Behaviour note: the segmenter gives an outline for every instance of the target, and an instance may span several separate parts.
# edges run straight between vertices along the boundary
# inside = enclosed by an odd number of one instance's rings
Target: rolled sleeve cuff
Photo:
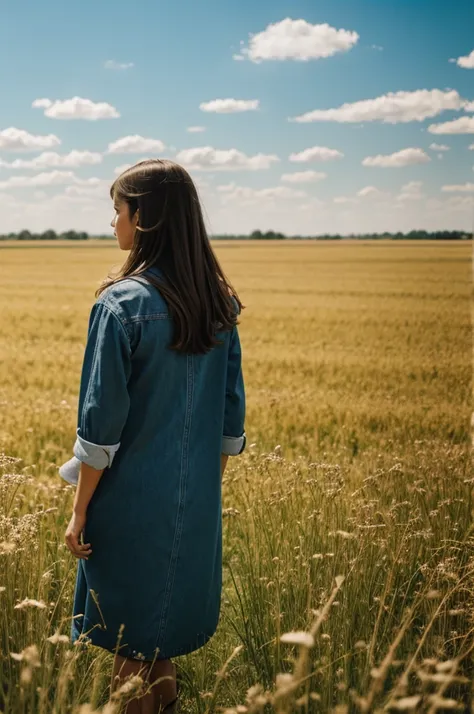
[[[59,469],[59,476],[67,482],[72,485],[77,486],[79,481],[80,469],[81,461],[74,456],[74,457],[62,465]]]
[[[74,455],[81,461],[98,470],[107,468],[111,466],[116,452],[120,446],[120,442],[113,445],[100,445],[87,441],[77,434],[76,441],[73,448]]]
[[[96,469],[101,470],[111,466],[116,452],[120,446],[120,442],[114,445],[100,445],[89,442],[84,439],[77,434],[77,437],[73,449],[74,456],[59,468],[59,473],[60,477],[70,484],[77,486],[79,479],[81,464],[83,462]]]
[[[245,431],[241,437],[235,437],[223,435],[222,444],[221,450],[223,454],[231,456],[240,454],[244,451],[246,444],[246,436]]]

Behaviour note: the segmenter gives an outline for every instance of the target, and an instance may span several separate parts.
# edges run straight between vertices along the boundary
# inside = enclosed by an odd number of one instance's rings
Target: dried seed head
[[[280,637],[280,641],[291,644],[298,645],[310,648],[314,646],[314,638],[312,634],[307,632],[301,631],[291,632],[285,633]]]

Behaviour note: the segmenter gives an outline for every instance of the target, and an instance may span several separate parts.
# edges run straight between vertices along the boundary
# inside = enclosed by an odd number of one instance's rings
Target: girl
[[[110,188],[115,212],[112,226],[121,249],[131,252],[117,276],[107,278],[97,291],[90,318],[80,386],[77,435],[73,450],[74,456],[59,469],[60,477],[77,486],[72,517],[64,538],[69,549],[79,559],[74,596],[71,642],[82,639],[114,653],[114,687],[133,673],[157,682],[146,696],[133,699],[125,711],[129,714],[176,711],[176,669],[170,658],[200,649],[215,633],[219,619],[222,579],[221,479],[229,455],[238,455],[245,449],[245,396],[237,318],[243,305],[221,269],[207,236],[197,191],[188,173],[174,162],[156,159],[141,162],[123,172]]]

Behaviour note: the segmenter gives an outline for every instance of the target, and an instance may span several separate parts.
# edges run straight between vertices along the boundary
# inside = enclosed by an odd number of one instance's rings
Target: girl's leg
[[[120,688],[131,675],[139,675],[145,682],[149,678],[150,670],[150,662],[144,662],[126,658],[116,653],[113,666],[112,692]],[[149,693],[143,696],[135,697],[129,701],[123,710],[123,714],[146,714],[154,712],[154,694],[152,689]]]
[[[157,714],[177,697],[176,670],[176,665],[169,660],[156,660],[152,667],[150,662],[144,662],[126,658],[116,654],[113,669],[113,683],[112,692],[117,689],[132,675],[140,675],[150,690],[146,695],[131,699],[125,708],[123,714]]]
[[[165,660],[156,660],[149,672],[149,681],[152,685],[155,681],[157,683],[153,685],[154,700],[152,709],[144,708],[142,714],[158,714],[177,697],[176,666],[169,658]]]

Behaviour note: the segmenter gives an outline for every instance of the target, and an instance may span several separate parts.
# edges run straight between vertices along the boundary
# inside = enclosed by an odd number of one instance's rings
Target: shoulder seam
[[[118,314],[117,314],[108,301],[107,298],[97,301],[96,304],[97,305],[105,307],[114,317],[118,322],[125,336],[126,336],[127,342],[130,346],[130,340],[124,323]]]

